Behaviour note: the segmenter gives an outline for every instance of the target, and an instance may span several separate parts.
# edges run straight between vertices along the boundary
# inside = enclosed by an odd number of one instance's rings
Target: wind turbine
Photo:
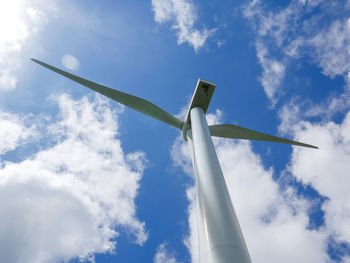
[[[188,141],[192,155],[192,162],[196,180],[197,215],[199,239],[199,257],[201,263],[246,263],[251,262],[249,254],[238,220],[233,207],[211,137],[212,136],[227,138],[253,140],[275,142],[307,147],[318,148],[312,145],[278,137],[259,132],[232,124],[208,125],[205,116],[216,85],[212,83],[199,79],[184,121],[181,120],[148,101],[141,98],[118,91],[69,73],[32,58],[35,62],[53,71],[85,86],[122,104],[174,127],[180,130],[185,141]]]

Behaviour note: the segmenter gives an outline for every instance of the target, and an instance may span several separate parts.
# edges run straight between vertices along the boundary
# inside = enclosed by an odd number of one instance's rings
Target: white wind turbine
[[[231,124],[208,125],[205,116],[216,85],[199,79],[189,107],[185,120],[181,120],[148,101],[107,87],[71,74],[32,58],[35,62],[49,69],[131,108],[181,130],[184,140],[188,142],[191,150],[193,166],[196,180],[197,218],[198,223],[199,257],[201,263],[247,263],[251,261],[247,247],[235,212],[229,194],[212,141],[210,136],[238,139],[254,140],[275,142],[307,147],[314,148],[319,148],[311,145],[262,133]]]

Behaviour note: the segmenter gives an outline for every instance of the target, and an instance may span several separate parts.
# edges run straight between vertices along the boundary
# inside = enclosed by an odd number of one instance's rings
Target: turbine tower
[[[35,62],[51,70],[137,111],[163,122],[180,130],[185,141],[189,143],[192,155],[192,162],[196,180],[196,189],[199,250],[199,258],[201,263],[246,263],[251,262],[249,254],[238,220],[233,207],[211,137],[212,136],[227,138],[253,140],[275,142],[307,147],[314,148],[319,147],[262,133],[235,125],[229,124],[212,125],[208,126],[205,115],[216,86],[212,83],[198,79],[196,88],[189,106],[185,120],[181,120],[148,101],[104,86],[64,71],[32,58]]]

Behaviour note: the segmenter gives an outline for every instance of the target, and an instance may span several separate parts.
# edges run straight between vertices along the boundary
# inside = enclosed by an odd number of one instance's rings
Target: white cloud
[[[17,163],[9,162],[4,163],[0,170],[0,212],[1,216],[0,229],[0,254],[4,262],[59,262],[78,257],[93,260],[93,253],[114,252],[119,234],[114,228],[119,225],[136,243],[142,245],[147,238],[146,225],[135,217],[136,209],[134,201],[145,164],[144,154],[139,152],[124,154],[120,141],[116,138],[118,127],[116,113],[110,110],[105,100],[98,96],[91,102],[85,97],[79,100],[73,100],[67,95],[62,95],[57,98],[60,110],[60,119],[49,127],[48,140],[54,144],[38,152],[30,158]]]
[[[173,29],[175,29],[177,36],[177,40],[178,44],[182,44],[187,42],[189,45],[193,47],[196,52],[203,47],[206,41],[215,31],[215,29],[210,30],[206,28],[199,30],[194,28],[194,25],[197,19],[195,7],[191,1],[187,0],[152,0],[152,6],[156,22],[161,23],[172,21],[174,21]]]
[[[324,211],[325,227],[329,234],[333,236],[336,241],[338,241],[350,243],[350,233],[349,229],[350,221],[350,196],[348,188],[350,184],[349,172],[350,152],[350,112],[348,112],[342,122],[338,124],[331,121],[314,124],[307,121],[297,121],[291,122],[285,121],[284,126],[292,130],[296,138],[301,140],[314,142],[321,148],[316,151],[309,151],[303,148],[294,148],[293,151],[289,169],[292,174],[305,185],[310,185],[322,195],[329,199],[323,203],[322,210]]]
[[[54,12],[54,8],[52,7],[52,3],[48,4],[41,1],[15,0],[11,1],[1,1],[0,4],[0,81],[0,89],[5,90],[11,90],[15,88],[17,80],[15,71],[21,66],[20,54],[22,50],[29,38],[30,38],[44,27],[48,20],[48,14]]]
[[[75,71],[79,69],[80,63],[77,59],[77,58],[72,55],[68,54],[66,54],[61,58],[62,64],[63,66],[70,70]]]
[[[338,19],[332,22],[330,26],[322,29],[315,35],[308,39],[306,39],[304,45],[312,50],[311,52],[314,57],[316,61],[321,67],[324,74],[332,78],[336,76],[342,76],[346,77],[350,72],[350,21],[350,15],[348,18]]]
[[[208,123],[208,125],[213,125],[218,124],[222,121],[223,115],[223,111],[218,109],[217,110],[216,108],[215,113],[210,113],[206,114],[206,118]]]
[[[35,129],[35,125],[31,124],[28,124],[26,119],[17,115],[5,112],[0,112],[0,128],[1,126],[0,133],[0,155],[1,155],[7,152],[15,149],[18,145],[22,145],[34,138],[36,135]]]
[[[273,172],[272,168],[265,169],[258,155],[254,153],[249,142],[215,138],[214,142],[232,200],[244,234],[253,262],[329,262],[326,248],[328,235],[322,228],[315,230],[308,229],[309,221],[308,211],[311,206],[310,202],[299,197],[291,187],[282,192],[277,182],[272,179]],[[187,193],[190,204],[189,209],[189,219],[190,233],[189,238],[184,241],[189,249],[194,263],[198,262],[197,225],[195,205],[195,195],[194,188],[189,188]],[[180,165],[188,174],[189,170],[190,157],[187,153],[181,160],[174,149],[184,150],[187,145],[178,139],[173,146],[172,156],[176,165]]]
[[[178,262],[174,256],[173,254],[169,253],[169,251],[167,249],[165,244],[163,242],[157,249],[156,256],[155,254],[154,261],[152,262],[157,263],[176,263]]]
[[[285,74],[286,62],[278,61],[270,51],[271,43],[265,40],[266,36],[275,40],[276,44],[279,48],[283,45],[286,33],[284,32],[287,30],[290,23],[290,18],[293,11],[289,8],[284,9],[278,13],[266,12],[266,14],[261,6],[261,1],[255,0],[249,3],[244,9],[244,16],[249,19],[254,29],[257,33],[256,42],[255,44],[258,61],[262,68],[262,72],[259,80],[267,96],[270,100],[273,106],[277,103],[279,90],[281,87],[281,83]]]
[[[257,42],[256,47],[257,57],[262,68],[262,74],[259,80],[264,89],[267,96],[271,101],[273,107],[277,101],[277,94],[280,87],[285,74],[285,66],[280,62],[275,59],[269,57],[268,51],[266,47],[261,42]]]

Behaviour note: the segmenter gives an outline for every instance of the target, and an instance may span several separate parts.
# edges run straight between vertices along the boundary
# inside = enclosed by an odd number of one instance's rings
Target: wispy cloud
[[[197,21],[196,10],[194,4],[189,0],[152,0],[152,9],[153,7],[155,21],[159,23],[172,22],[174,23],[172,27],[176,31],[178,44],[182,44],[187,42],[189,45],[193,47],[196,52],[203,47],[206,41],[215,31],[215,29],[209,29],[205,28],[201,30],[195,29],[195,22]]]
[[[344,76],[348,81],[348,74],[350,74],[350,18],[341,18],[332,22],[329,26],[322,29],[316,34],[308,39],[305,39],[303,44],[307,47],[310,47],[310,54],[314,57],[316,62],[320,65],[322,69],[324,74],[332,78],[336,76]],[[299,50],[303,47],[299,44]]]
[[[263,1],[257,0],[253,0],[244,9],[245,18],[249,19],[256,33],[257,58],[263,70],[260,81],[268,97],[275,103],[279,90],[283,89],[281,82],[284,77],[282,73],[287,70],[290,62],[298,59],[303,58],[321,68],[323,74],[331,78],[338,76],[342,76],[347,83],[350,70],[350,54],[348,50],[350,41],[350,23],[347,11],[349,11],[349,4],[345,1],[332,2],[326,1],[304,1],[292,0],[286,7],[275,10],[269,9]],[[273,70],[274,61],[278,61],[279,65],[277,73]],[[315,12],[316,9],[322,12]]]
[[[92,102],[85,98],[75,100],[64,94],[57,98],[59,109],[59,119],[51,124],[47,138],[51,144],[25,160],[18,162],[5,161],[0,169],[0,213],[2,217],[0,224],[0,251],[3,262],[59,262],[77,258],[93,260],[94,253],[111,252],[115,250],[119,233],[114,229],[119,225],[135,243],[142,245],[147,238],[145,224],[136,218],[135,200],[146,161],[144,154],[140,152],[125,154],[122,149],[120,141],[116,137],[118,130],[117,113],[110,110],[106,101],[98,96]],[[23,129],[13,129],[20,134]],[[15,148],[12,142],[9,148]],[[18,141],[16,146],[21,147]]]
[[[12,150],[16,149],[20,145],[22,145],[30,141],[36,137],[37,133],[35,129],[35,125],[29,122],[25,117],[10,113],[6,112],[0,112],[0,139],[1,137],[0,144],[0,156],[5,153]]]
[[[257,41],[256,45],[256,49],[257,57],[259,62],[262,67],[262,74],[259,80],[264,89],[267,96],[271,101],[273,107],[277,101],[278,92],[285,74],[285,66],[284,64],[269,56],[268,50],[263,43]]]
[[[157,263],[178,263],[178,262],[173,254],[169,252],[167,248],[165,243],[162,243],[157,249],[156,256],[155,254],[154,261],[152,262]]]

